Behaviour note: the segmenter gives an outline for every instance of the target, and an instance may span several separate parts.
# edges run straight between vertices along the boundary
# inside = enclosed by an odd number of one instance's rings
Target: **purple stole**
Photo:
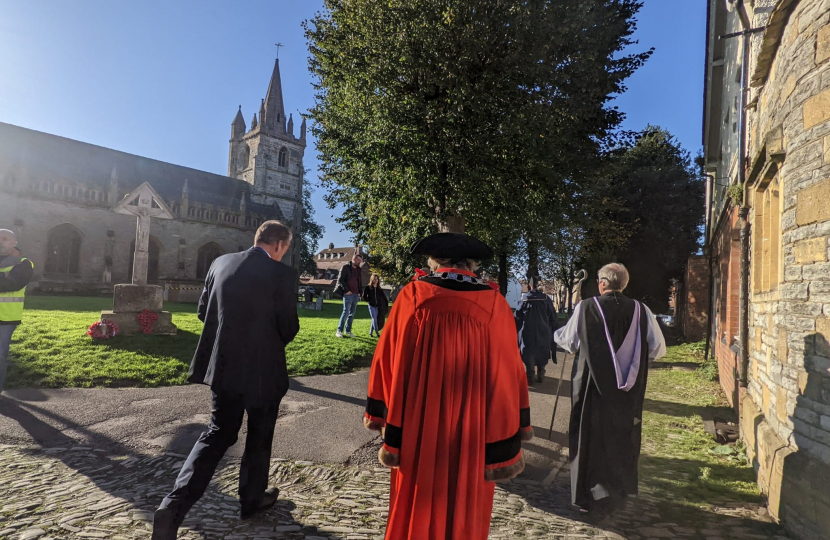
[[[619,349],[615,351],[604,313],[596,297],[593,299],[601,315],[607,340],[614,365],[618,389],[628,392],[636,383],[639,371],[641,358],[641,343],[640,322],[641,308],[640,303],[635,300],[635,310],[633,319],[624,341]]]

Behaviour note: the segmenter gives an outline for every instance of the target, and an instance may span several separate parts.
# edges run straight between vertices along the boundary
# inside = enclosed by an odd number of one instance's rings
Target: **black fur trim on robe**
[[[521,474],[525,467],[525,460],[522,454],[519,459],[514,463],[506,467],[494,469],[485,469],[485,481],[498,483],[505,482]]]

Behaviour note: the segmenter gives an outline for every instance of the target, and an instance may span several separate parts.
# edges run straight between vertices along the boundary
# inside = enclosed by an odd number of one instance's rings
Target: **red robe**
[[[383,429],[384,443],[380,453],[381,463],[393,467],[386,540],[487,540],[496,482],[518,475],[525,467],[520,442],[532,437],[526,374],[517,345],[517,336],[511,309],[500,293],[487,286],[455,282],[427,277],[406,286],[397,297],[375,353],[371,370],[365,424],[371,429]]]

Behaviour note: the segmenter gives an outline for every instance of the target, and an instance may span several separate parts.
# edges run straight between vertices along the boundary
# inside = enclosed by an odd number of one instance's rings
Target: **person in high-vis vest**
[[[17,242],[15,235],[12,231],[0,228],[0,392],[3,392],[8,365],[9,351],[12,335],[22,319],[24,304],[25,289],[33,274],[33,264],[16,250]]]

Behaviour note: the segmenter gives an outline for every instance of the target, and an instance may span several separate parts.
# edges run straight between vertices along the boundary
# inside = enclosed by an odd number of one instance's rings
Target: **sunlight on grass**
[[[156,386],[185,384],[186,373],[202,327],[195,314],[196,306],[192,304],[166,304],[165,309],[173,313],[173,321],[180,331],[177,336],[119,336],[111,340],[94,341],[86,335],[87,327],[100,318],[100,310],[111,309],[112,299],[81,297],[27,297],[24,320],[13,336],[8,387],[31,387]],[[334,336],[342,305],[333,301],[325,303],[323,312],[300,310],[300,333],[287,349],[288,372],[293,376],[320,373],[341,373],[353,369],[373,353],[376,340],[368,337],[370,322],[366,305],[359,306],[353,329],[356,339],[339,339]]]
[[[709,409],[725,414],[729,413],[728,404],[718,383],[707,379],[701,369],[690,371],[671,369],[671,364],[680,364],[692,368],[689,364],[703,364],[699,344],[686,344],[668,348],[667,356],[660,360],[668,366],[650,370],[643,419],[643,452],[640,462],[642,491],[672,503],[700,507],[737,502],[761,502],[762,498],[756,483],[753,469],[748,464],[739,442],[736,450],[725,448],[726,453],[717,453],[720,445],[702,429],[702,410]],[[671,512],[672,505],[666,504],[665,512]]]

